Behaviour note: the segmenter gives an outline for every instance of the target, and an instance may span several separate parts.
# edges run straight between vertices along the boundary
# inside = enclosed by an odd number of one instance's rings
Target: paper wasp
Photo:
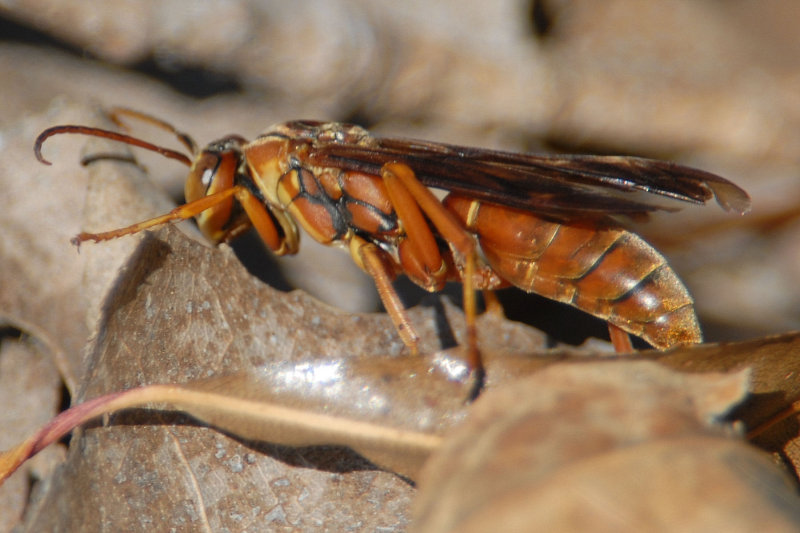
[[[679,202],[703,203],[714,197],[723,208],[744,214],[749,208],[749,196],[736,185],[712,173],[660,161],[633,157],[530,155],[415,140],[375,137],[363,128],[351,124],[296,121],[276,125],[251,142],[232,134],[199,150],[192,138],[159,119],[126,109],[116,109],[111,115],[119,125],[122,115],[146,121],[175,134],[193,157],[124,134],[86,126],[59,125],[41,132],[35,143],[36,158],[45,163],[40,151],[44,141],[54,134],[77,133],[107,138],[161,153],[191,167],[185,186],[186,203],[162,216],[104,233],[80,233],[73,242],[108,240],[164,223],[195,217],[202,232],[214,243],[229,241],[252,226],[275,255],[294,254],[299,244],[298,224],[315,240],[347,249],[358,266],[370,274],[403,342],[415,353],[419,341],[391,281],[401,273],[428,291],[439,291],[448,280],[463,283],[469,361],[475,370],[482,371],[475,330],[475,289],[489,290],[512,286],[569,304],[608,322],[618,351],[630,348],[626,332],[639,336],[659,349],[702,341],[690,294],[659,252],[618,222],[616,217],[641,215],[658,210],[673,210]],[[441,201],[428,187],[447,192]]]

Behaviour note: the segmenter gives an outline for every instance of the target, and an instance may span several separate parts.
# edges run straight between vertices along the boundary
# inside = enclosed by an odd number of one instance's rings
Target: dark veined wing
[[[673,200],[701,204],[713,198],[725,209],[743,213],[749,210],[750,200],[746,192],[724,178],[704,171],[667,162],[633,157],[569,155],[531,155],[405,139],[376,138],[366,145],[329,143],[321,143],[314,146],[307,156],[311,164],[379,175],[383,164],[394,161],[407,164],[425,185],[504,205],[556,216],[584,215],[603,213],[629,215],[659,210],[676,210],[678,205]]]

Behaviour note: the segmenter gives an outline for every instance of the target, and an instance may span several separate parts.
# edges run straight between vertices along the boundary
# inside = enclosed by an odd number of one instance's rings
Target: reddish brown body
[[[690,295],[662,255],[635,234],[607,223],[588,221],[566,225],[546,220],[531,213],[450,195],[444,202],[446,207],[455,211],[468,229],[476,234],[481,248],[491,269],[501,278],[523,290],[574,306],[593,315],[604,319],[662,349],[677,345],[701,342],[702,338]]]
[[[76,241],[109,239],[175,220],[196,217],[203,233],[214,242],[230,240],[252,225],[275,254],[295,253],[299,242],[298,224],[315,240],[347,249],[357,264],[372,276],[385,305],[406,345],[416,351],[417,337],[390,282],[401,273],[429,291],[440,290],[446,281],[462,281],[472,365],[481,368],[474,328],[475,308],[474,288],[489,289],[512,285],[582,309],[661,348],[702,341],[690,294],[660,254],[639,237],[621,227],[611,216],[642,214],[665,207],[662,200],[702,203],[714,196],[724,208],[744,212],[750,206],[746,193],[725,179],[705,172],[650,159],[589,156],[538,156],[461,147],[423,141],[376,138],[356,125],[297,121],[275,126],[251,143],[232,135],[197,151],[192,139],[157,119],[127,110],[116,110],[115,117],[130,115],[173,131],[195,155],[194,159],[122,134],[80,126],[58,126],[42,133],[36,143],[37,157],[43,140],[56,133],[74,132],[107,137],[157,151],[192,166],[186,184],[186,204],[161,217],[102,234],[80,234]],[[449,194],[440,202],[427,187],[441,188]]]

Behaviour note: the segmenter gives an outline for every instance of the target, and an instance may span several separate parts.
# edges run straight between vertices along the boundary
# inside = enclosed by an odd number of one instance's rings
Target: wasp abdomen
[[[667,348],[675,345],[701,342],[701,335],[693,307],[693,302],[685,287],[666,262],[665,258],[642,239],[626,230],[597,221],[585,220],[579,223],[565,224],[541,218],[527,211],[509,208],[450,194],[444,204],[461,218],[468,230],[476,235],[486,260],[495,272],[510,283],[524,290],[566,303],[606,320],[660,348]]]

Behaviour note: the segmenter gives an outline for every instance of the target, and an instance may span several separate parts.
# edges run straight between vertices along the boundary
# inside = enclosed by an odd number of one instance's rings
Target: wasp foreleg
[[[212,195],[206,196],[198,200],[177,207],[168,213],[154,218],[136,223],[126,227],[99,233],[90,233],[82,232],[70,241],[77,246],[81,243],[90,240],[97,242],[108,240],[123,236],[137,233],[146,229],[167,223],[190,219],[224,201],[237,193],[237,188],[231,188]]]

